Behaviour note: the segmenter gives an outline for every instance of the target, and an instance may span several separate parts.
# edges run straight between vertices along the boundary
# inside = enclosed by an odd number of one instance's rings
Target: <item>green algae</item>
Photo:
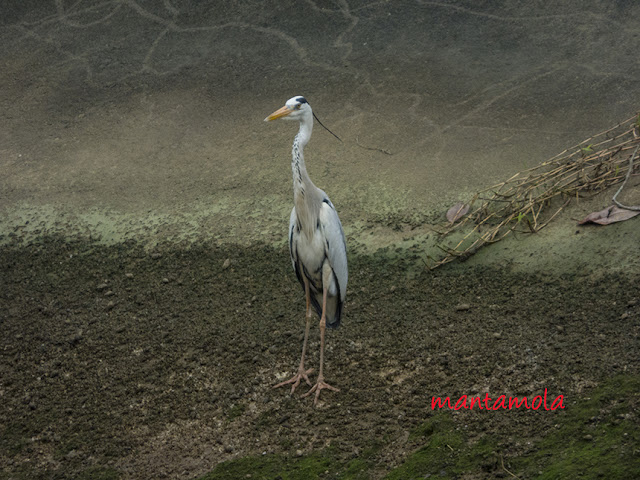
[[[559,417],[556,428],[534,443],[530,454],[505,458],[498,439],[492,436],[470,439],[457,428],[450,412],[439,412],[411,432],[408,440],[421,445],[400,465],[383,477],[387,480],[403,480],[429,478],[453,479],[460,478],[490,478],[499,471],[501,475],[545,479],[572,478],[593,479],[600,478],[617,479],[640,478],[640,459],[637,448],[640,443],[639,420],[632,407],[640,402],[640,376],[619,375],[589,393],[587,397],[568,405]],[[358,457],[348,461],[340,460],[333,447],[306,456],[278,455],[274,454],[242,458],[222,463],[200,480],[217,480],[237,478],[297,480],[326,478],[346,480],[370,479],[374,460],[386,446],[383,441],[366,450]]]

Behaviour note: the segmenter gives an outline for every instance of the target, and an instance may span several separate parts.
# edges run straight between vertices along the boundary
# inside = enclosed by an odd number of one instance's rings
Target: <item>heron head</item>
[[[266,116],[265,121],[272,121],[281,118],[287,120],[297,120],[299,121],[308,115],[311,116],[311,108],[306,99],[302,96],[294,96],[288,100],[284,106],[267,117]]]

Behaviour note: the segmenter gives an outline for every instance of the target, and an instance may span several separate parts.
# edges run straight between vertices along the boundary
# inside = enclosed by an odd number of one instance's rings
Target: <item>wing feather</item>
[[[347,255],[346,248],[346,242],[342,226],[335,208],[329,199],[325,196],[320,211],[320,222],[322,226],[326,241],[326,254],[335,276],[337,280],[340,291],[340,301],[345,302],[348,277]]]
[[[294,206],[291,212],[289,226],[289,243],[290,255],[293,267],[297,274],[296,262],[297,264],[297,256],[294,243],[294,231],[297,220],[295,206]]]

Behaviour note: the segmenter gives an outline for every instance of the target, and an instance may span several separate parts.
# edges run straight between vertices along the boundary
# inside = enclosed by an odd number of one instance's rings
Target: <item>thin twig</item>
[[[389,155],[393,155],[393,153],[387,150],[379,148],[374,147],[370,147],[360,144],[357,137],[356,138],[356,145],[364,149],[370,150],[373,151],[378,151],[384,154]]]
[[[629,210],[636,211],[640,211],[640,206],[626,206],[617,201],[617,197],[621,192],[626,184],[633,170],[633,166],[634,160],[640,146],[638,146],[635,150],[629,161],[629,167],[623,183],[613,197],[613,201],[618,207]]]
[[[504,471],[506,472],[514,478],[518,479],[519,480],[519,477],[518,477],[507,469],[504,464],[504,460],[502,454],[500,455],[501,461],[501,465]]]

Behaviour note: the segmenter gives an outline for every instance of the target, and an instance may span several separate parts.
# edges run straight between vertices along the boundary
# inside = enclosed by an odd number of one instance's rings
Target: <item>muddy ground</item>
[[[457,456],[483,440],[492,446],[461,474],[447,467],[422,471],[455,479],[506,477],[513,461],[534,456],[542,441],[568,420],[595,388],[620,375],[637,379],[640,366],[640,293],[637,276],[555,276],[515,273],[506,269],[448,267],[438,271],[407,274],[409,266],[376,257],[352,256],[345,324],[328,334],[326,376],[341,392],[324,392],[316,409],[309,398],[270,387],[293,372],[300,355],[305,305],[284,249],[197,246],[187,249],[167,247],[147,251],[131,243],[108,247],[90,243],[49,238],[32,245],[2,247],[2,299],[0,457],[3,478],[196,478],[228,460],[278,455],[293,460],[330,451],[334,464],[320,473],[282,478],[339,478],[353,459],[364,459],[357,478],[381,478],[429,442],[429,437],[416,437],[415,432],[437,415],[431,408],[431,396],[484,395],[535,396],[547,389],[550,400],[563,394],[565,410],[472,411],[447,412],[452,428],[465,436]],[[609,442],[607,412],[615,405],[623,408],[613,446],[592,467],[587,456],[585,475],[598,473],[597,464],[611,460],[624,467],[622,477],[605,470],[607,478],[626,478],[638,465],[638,395],[621,392],[598,405],[599,417],[581,419],[580,442]],[[561,458],[536,458],[535,464],[515,473],[530,479]],[[313,328],[307,365],[318,367],[318,329]],[[260,465],[248,467],[254,478],[277,478],[260,472]],[[555,447],[559,456],[570,439],[566,438]],[[215,478],[237,478],[233,473]]]
[[[613,126],[637,118],[640,93],[640,6],[637,2],[571,1],[558,3],[449,1],[251,1],[235,2],[120,0],[7,1],[0,8],[0,478],[146,479],[151,478],[391,478],[640,478],[638,408],[640,228],[638,218],[603,228],[575,226],[580,218],[611,205],[612,190],[574,200],[538,235],[518,235],[483,250],[467,261],[430,272],[423,268],[430,255],[442,254],[436,242],[446,209]],[[342,392],[323,394],[320,405],[270,386],[293,372],[300,355],[305,303],[290,266],[285,237],[291,202],[290,149],[296,126],[291,123],[263,123],[264,117],[301,93],[342,143],[318,126],[304,154],[311,179],[328,193],[340,214],[348,242],[350,273],[344,324],[328,334],[326,378]],[[564,395],[566,409],[557,411],[432,412],[431,396],[477,394],[535,396],[547,389],[550,396]],[[626,204],[640,205],[639,177],[632,177],[620,198]],[[318,331],[314,326],[308,365],[318,368]]]

